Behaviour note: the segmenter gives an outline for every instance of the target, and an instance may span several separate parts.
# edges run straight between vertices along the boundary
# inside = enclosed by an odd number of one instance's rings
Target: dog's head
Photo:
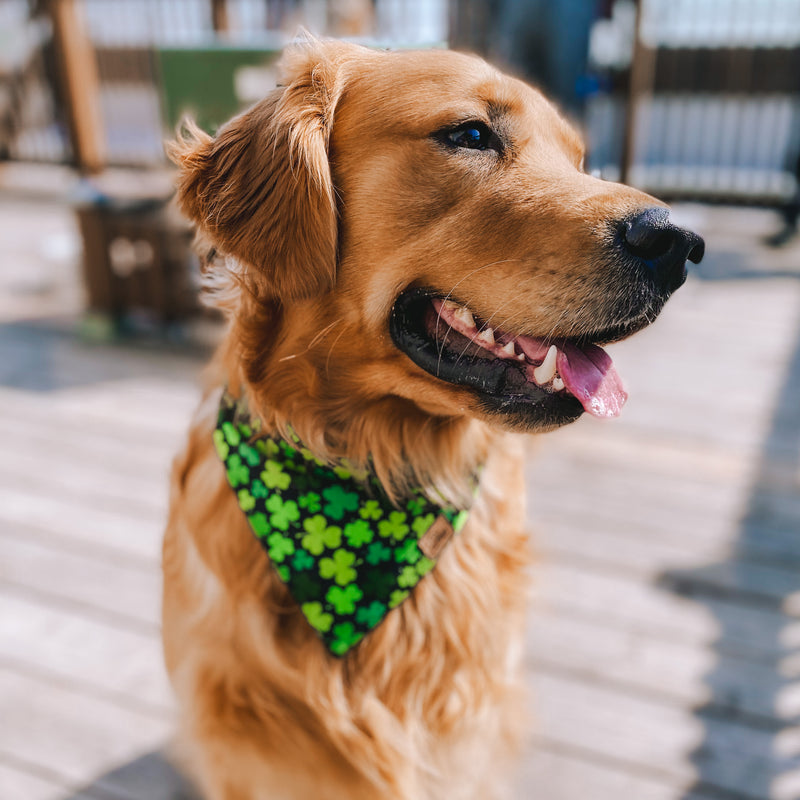
[[[477,58],[450,52],[381,52],[341,43],[311,41],[291,47],[284,58],[284,86],[226,125],[214,139],[198,133],[173,145],[173,156],[182,168],[178,194],[183,209],[227,259],[228,270],[239,279],[232,334],[244,378],[281,418],[302,430],[305,417],[325,422],[316,440],[330,444],[378,415],[384,422],[477,419],[519,430],[545,430],[576,419],[585,410],[600,416],[617,414],[625,396],[609,358],[598,345],[623,338],[650,323],[685,277],[685,261],[702,257],[702,240],[669,224],[667,208],[632,188],[599,180],[583,172],[583,146],[577,134],[537,90],[502,74]]]

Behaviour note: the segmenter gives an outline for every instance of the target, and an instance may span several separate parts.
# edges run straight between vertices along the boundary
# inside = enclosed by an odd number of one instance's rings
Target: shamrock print
[[[358,494],[346,491],[340,484],[335,484],[324,488],[322,494],[326,502],[323,511],[326,515],[334,519],[338,520],[342,519],[346,511],[354,512],[359,506]]]
[[[345,653],[349,649],[363,637],[364,633],[356,631],[352,622],[344,622],[334,626],[333,634],[335,639],[331,646],[331,650],[335,653],[340,655]]]
[[[413,516],[417,516],[421,514],[424,508],[424,499],[417,497],[415,497],[410,499],[407,503],[406,508]]]
[[[300,513],[296,503],[291,500],[284,501],[278,494],[272,494],[267,500],[265,504],[266,508],[271,512],[270,521],[272,526],[283,531],[288,530],[290,523],[299,520]]]
[[[241,462],[241,458],[238,453],[230,456],[227,461],[227,474],[228,480],[232,487],[236,488],[247,483],[250,475],[248,467]]]
[[[394,590],[391,594],[389,602],[389,608],[392,609],[396,607],[402,603],[409,595],[409,590]]]
[[[240,507],[245,513],[253,509],[255,505],[255,499],[247,489],[240,489],[237,494]]]
[[[464,527],[470,513],[466,510],[461,510],[455,517],[452,522],[453,531],[457,533]]]
[[[221,427],[222,432],[226,440],[231,447],[237,447],[241,441],[241,436],[236,426],[230,422],[224,422]]]
[[[261,460],[260,454],[258,452],[255,447],[246,442],[242,442],[238,449],[239,454],[250,467],[256,467],[260,464]]]
[[[319,573],[323,578],[332,579],[341,586],[343,586],[354,581],[357,576],[356,570],[351,568],[356,558],[355,554],[346,550],[338,549],[333,554],[333,558],[322,558],[319,563]]]
[[[212,438],[216,451],[220,459],[224,462],[228,458],[229,450],[229,446],[225,439],[224,433],[220,429],[216,429],[213,433]]]
[[[273,562],[280,563],[284,561],[287,556],[292,555],[295,551],[295,546],[293,540],[275,531],[268,539],[269,549],[269,555]]]
[[[315,555],[320,555],[325,548],[334,549],[341,545],[341,528],[334,526],[328,526],[326,518],[319,514],[304,520],[303,527],[306,533],[302,540],[302,545],[306,550]]]
[[[317,601],[302,603],[301,609],[311,625],[317,630],[321,632],[328,632],[333,622],[333,616],[323,610],[322,602]]]
[[[406,562],[410,564],[414,564],[419,560],[422,555],[415,540],[409,537],[398,547],[394,551],[395,560],[398,562]]]
[[[392,553],[391,549],[387,547],[380,542],[378,541],[372,543],[368,549],[365,561],[371,565],[375,566],[380,563],[388,561],[391,557]]]
[[[435,517],[433,513],[429,513],[424,515],[418,516],[412,521],[412,529],[417,536],[420,537],[424,536],[435,521]]]
[[[269,458],[278,455],[280,451],[278,444],[273,439],[260,439],[255,442],[256,449],[263,455]]]
[[[316,493],[312,492],[308,492],[299,496],[298,501],[300,507],[312,513],[318,513],[321,509],[320,496]]]
[[[371,629],[377,625],[383,618],[387,610],[386,605],[379,601],[374,601],[368,606],[363,606],[358,608],[355,619],[357,623],[365,625]]]
[[[359,547],[372,541],[373,533],[369,524],[364,520],[356,520],[346,525],[344,529],[344,534],[348,542],[351,547]]]
[[[262,538],[272,530],[272,529],[264,513],[259,512],[249,516],[249,522],[251,527],[256,535],[257,536]]]
[[[416,569],[412,566],[405,566],[398,577],[397,582],[400,587],[412,588],[417,584],[420,579],[420,577]]]
[[[311,625],[315,628],[332,654],[343,655],[407,597],[413,588],[436,564],[421,553],[418,543],[441,513],[457,530],[463,526],[467,513],[437,505],[418,490],[400,509],[393,507],[374,476],[362,474],[345,461],[333,466],[314,457],[294,436],[297,448],[285,439],[253,438],[263,427],[258,419],[249,420],[246,408],[229,397],[220,405],[220,414],[212,442],[227,471],[228,480],[253,531],[267,551],[272,567],[286,584]],[[362,478],[371,484],[367,496],[357,485]]]
[[[291,480],[290,476],[284,472],[280,464],[271,460],[266,460],[265,467],[260,476],[265,486],[271,489],[279,488],[285,490],[289,487]]]
[[[261,480],[257,479],[253,479],[251,482],[250,490],[253,497],[263,499],[267,497],[269,493],[266,487]]]
[[[409,532],[409,527],[405,524],[406,518],[405,512],[397,511],[392,511],[387,520],[381,520],[378,524],[379,535],[384,538],[392,537],[397,540],[401,539]]]
[[[292,560],[292,565],[295,570],[302,571],[309,569],[314,565],[315,559],[306,551],[302,549],[298,549]]]
[[[326,595],[326,599],[333,607],[337,614],[353,614],[356,609],[356,604],[363,596],[363,591],[357,586],[353,584],[349,584],[344,588],[337,586],[332,586],[328,591]]]
[[[424,556],[422,556],[416,563],[415,568],[420,577],[422,577],[432,570],[436,562]]]
[[[383,514],[383,512],[379,502],[371,499],[365,502],[359,510],[359,515],[362,519],[369,520],[367,519],[376,520],[380,519]]]

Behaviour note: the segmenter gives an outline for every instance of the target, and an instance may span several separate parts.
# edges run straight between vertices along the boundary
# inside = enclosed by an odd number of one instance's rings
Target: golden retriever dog
[[[191,769],[208,800],[412,800],[496,797],[526,723],[519,678],[530,554],[524,521],[520,434],[546,432],[588,414],[614,417],[627,397],[603,345],[623,338],[651,323],[704,248],[699,237],[671,225],[666,207],[642,192],[587,175],[580,137],[539,92],[474,57],[445,51],[386,52],[330,41],[310,40],[291,46],[283,56],[283,82],[273,93],[223,127],[214,139],[193,128],[170,147],[179,169],[178,201],[215,253],[209,281],[230,323],[211,370],[211,382],[174,469],[164,552],[163,633],[167,667],[180,705],[182,739]],[[312,476],[326,487],[310,492]]]

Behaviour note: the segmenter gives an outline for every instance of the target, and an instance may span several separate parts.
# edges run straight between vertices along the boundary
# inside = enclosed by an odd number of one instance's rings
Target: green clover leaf
[[[409,530],[406,520],[406,516],[405,512],[399,511],[392,511],[389,516],[389,520],[381,520],[378,524],[379,535],[384,538],[392,537],[398,541],[405,537]]]
[[[434,567],[436,562],[424,556],[422,556],[417,562],[415,566],[417,572],[421,577],[427,574]]]
[[[219,457],[222,461],[226,461],[229,454],[229,446],[225,439],[224,433],[219,429],[215,429],[212,435],[212,439],[217,453]]]
[[[320,555],[326,547],[332,549],[338,547],[341,543],[341,528],[334,526],[328,526],[326,517],[318,514],[303,521],[303,527],[306,533],[302,540],[303,547],[314,555]]]
[[[284,490],[288,488],[291,482],[291,477],[283,471],[282,466],[277,462],[268,459],[265,463],[265,469],[261,472],[260,477],[266,487],[273,489],[278,488]]]
[[[366,557],[366,562],[374,566],[387,561],[391,558],[392,553],[391,549],[385,546],[381,542],[377,541],[372,543],[368,549]]]
[[[342,655],[346,652],[364,636],[363,632],[356,631],[352,622],[346,622],[335,625],[333,632],[335,639],[330,645],[330,649],[338,655]]]
[[[412,538],[408,538],[398,547],[394,551],[395,560],[398,562],[405,562],[414,565],[422,556],[416,541]]]
[[[360,519],[347,524],[344,528],[344,534],[348,542],[351,547],[359,547],[372,541],[373,537],[373,532],[368,522],[364,520]]]
[[[270,521],[272,526],[283,531],[287,531],[291,523],[299,519],[300,513],[296,503],[291,500],[284,501],[278,494],[272,494],[266,501],[266,508],[271,512]]]
[[[296,571],[303,571],[311,568],[315,564],[315,559],[306,551],[302,549],[298,549],[295,554],[291,564]]]
[[[429,513],[415,518],[412,523],[412,528],[418,537],[422,537],[434,523],[435,517],[433,513]]]
[[[338,520],[342,519],[346,511],[354,512],[359,506],[358,494],[347,491],[337,484],[325,488],[322,493],[326,502],[323,511],[326,515],[334,519]]]
[[[268,539],[269,549],[269,555],[272,561],[279,563],[283,562],[287,556],[292,555],[295,551],[295,546],[293,540],[275,531]]]
[[[356,604],[363,596],[363,592],[357,585],[351,584],[342,589],[340,586],[334,586],[329,589],[326,595],[326,599],[333,607],[337,614],[351,614],[355,612]]]
[[[361,624],[365,624],[370,629],[375,627],[383,618],[387,612],[387,608],[385,604],[379,601],[373,601],[368,607],[364,606],[359,608],[356,613],[356,621]]]
[[[258,466],[261,462],[261,457],[255,447],[246,442],[242,442],[238,449],[239,453],[247,464],[252,467]]]
[[[247,489],[240,489],[237,494],[240,507],[245,513],[253,509],[255,505],[255,500],[254,498]]]
[[[237,447],[241,441],[241,436],[236,426],[229,421],[224,421],[221,428],[226,440],[230,446]]]
[[[241,462],[241,457],[237,454],[232,454],[227,462],[227,474],[229,482],[233,488],[243,485],[248,483],[250,474],[248,467]]]
[[[406,599],[409,595],[409,590],[396,590],[391,593],[389,604],[389,608],[392,609],[396,607]]]
[[[301,610],[306,617],[313,628],[323,633],[329,631],[333,621],[333,616],[323,610],[322,604],[317,601],[302,603]]]
[[[383,511],[378,501],[374,500],[367,500],[359,510],[359,516],[363,519],[369,519],[376,520],[380,519],[383,514]]]
[[[269,458],[278,455],[280,451],[277,443],[271,439],[260,439],[255,442],[256,449],[263,455]]]
[[[336,476],[343,480],[349,480],[352,476],[352,471],[340,465],[333,466],[333,471]]]
[[[464,526],[467,520],[469,515],[469,511],[465,510],[461,510],[455,517],[452,523],[452,526],[455,533],[458,533]]]
[[[258,479],[254,479],[251,483],[250,490],[253,496],[259,498],[263,499],[267,497],[269,493],[262,481]]]
[[[262,538],[272,531],[272,529],[264,513],[259,512],[248,517],[251,527],[256,535],[257,536]]]
[[[289,568],[285,565],[276,565],[276,569],[283,582],[287,584],[290,579],[291,575]]]
[[[420,579],[420,577],[416,569],[412,566],[405,566],[397,578],[397,582],[400,587],[412,588],[417,584]]]
[[[425,505],[424,499],[418,497],[416,498],[412,498],[408,501],[406,506],[407,510],[411,512],[415,517],[421,514]]]
[[[351,569],[356,557],[354,553],[341,549],[339,549],[333,552],[333,558],[324,558],[319,561],[319,573],[323,578],[332,579],[341,586],[343,586],[354,581],[357,576],[356,570]]]
[[[320,496],[312,491],[299,496],[298,501],[299,505],[313,514],[319,512],[321,508]]]

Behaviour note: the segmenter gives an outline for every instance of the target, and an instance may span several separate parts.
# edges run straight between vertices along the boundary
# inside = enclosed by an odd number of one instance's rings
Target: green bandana
[[[228,480],[253,531],[307,619],[333,655],[342,656],[409,596],[411,589],[435,566],[436,558],[452,534],[463,527],[469,511],[436,505],[416,489],[403,506],[393,505],[374,476],[358,476],[345,467],[331,467],[316,458],[293,437],[294,445],[280,439],[257,437],[261,420],[251,418],[244,402],[223,393],[213,438],[217,453],[226,466]]]

